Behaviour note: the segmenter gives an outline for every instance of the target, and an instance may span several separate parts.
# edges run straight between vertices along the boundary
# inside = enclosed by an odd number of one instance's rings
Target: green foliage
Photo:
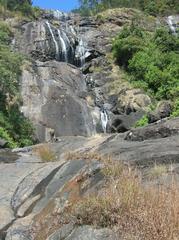
[[[6,129],[5,129],[1,127],[0,128],[0,137],[8,141],[8,145],[7,146],[11,148],[16,148],[17,146],[17,145],[13,139],[9,134]]]
[[[174,117],[179,117],[179,99],[177,99],[174,104],[173,110],[171,116]]]
[[[144,42],[143,35],[143,31],[142,33],[141,29],[137,28],[132,25],[128,28],[124,28],[122,32],[117,36],[113,43],[113,54],[118,63],[123,66],[126,67],[128,66],[128,62],[134,55],[137,52],[143,48],[145,44]]]
[[[41,16],[42,12],[42,8],[41,10],[39,7],[32,7],[32,15],[35,16],[33,17],[37,19]]]
[[[147,115],[144,115],[140,120],[136,122],[135,127],[137,128],[138,127],[142,127],[147,126],[149,122],[148,123],[148,119]]]
[[[11,148],[19,146],[31,145],[33,143],[32,138],[33,140],[33,129],[30,123],[23,115],[19,110],[20,99],[19,96],[19,77],[21,73],[21,69],[20,68],[23,62],[24,57],[17,53],[12,52],[9,45],[10,41],[12,37],[12,32],[8,25],[4,24],[5,23],[0,22],[0,137],[1,137],[8,141],[9,145]]]
[[[128,30],[124,29],[119,35],[116,39],[113,44],[113,54],[119,65],[124,66],[126,70],[129,74],[131,82],[136,86],[147,90],[155,96],[158,100],[163,99],[168,99],[175,100],[179,95],[179,39],[175,36],[171,35],[167,30],[162,28],[157,30],[152,35],[143,30],[140,31],[136,26],[137,31],[134,31],[135,27],[133,25],[133,29],[131,32],[131,27],[128,27]],[[138,40],[140,42],[140,46],[135,45],[135,41],[129,42],[129,39],[133,39],[134,35]]]
[[[6,10],[15,11],[20,11],[23,15],[28,16],[30,16],[32,13],[32,5],[31,7],[32,3],[31,0],[0,0],[0,5],[3,6],[5,12]]]
[[[10,43],[11,38],[12,34],[10,27],[5,23],[1,22],[0,23],[0,44],[6,44]]]
[[[178,0],[79,0],[80,6],[80,7],[78,11],[83,15],[85,15],[85,13],[91,14],[92,13],[97,13],[106,9],[113,8],[125,7],[128,8],[137,8],[147,13],[155,16],[161,14],[161,15],[174,13],[178,13],[179,11],[179,4]]]

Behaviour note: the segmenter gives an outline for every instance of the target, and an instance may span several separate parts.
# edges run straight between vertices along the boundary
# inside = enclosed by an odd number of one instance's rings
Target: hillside
[[[160,6],[155,14],[149,15],[147,10],[148,0],[143,10],[137,1],[131,1],[135,5],[117,5],[118,1],[112,1],[108,8],[103,0],[100,6],[94,1],[90,7],[82,2],[82,8],[72,13],[65,13],[58,11],[44,10],[32,7],[31,2],[15,0],[1,3],[0,40],[0,83],[1,87],[0,132],[1,141],[0,160],[0,240],[88,240],[142,240],[175,240],[179,238],[178,204],[179,200],[178,176],[179,158],[179,47],[178,29],[179,15],[172,9],[171,1],[167,2],[171,8],[169,14]],[[79,15],[79,11],[86,11],[86,6],[90,16]]]

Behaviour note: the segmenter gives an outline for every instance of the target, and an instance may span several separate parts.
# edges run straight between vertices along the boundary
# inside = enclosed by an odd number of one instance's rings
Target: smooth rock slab
[[[13,221],[16,214],[17,208],[24,204],[20,210],[20,215],[26,212],[33,202],[35,196],[38,195],[38,190],[40,194],[43,193],[43,183],[48,182],[48,177],[55,174],[55,172],[59,169],[63,162],[51,163],[37,163],[35,160],[40,160],[35,158],[37,157],[30,154],[28,155],[21,156],[20,161],[18,162],[6,164],[0,164],[0,232]],[[27,198],[29,198],[27,203],[24,203]],[[33,157],[34,162],[31,162]]]
[[[46,182],[48,183],[51,179],[56,173],[58,171],[62,164],[61,162],[59,163],[60,162],[56,163],[42,164],[41,168],[38,169],[24,178],[20,183],[17,189],[14,194],[11,202],[13,209],[17,209],[20,205],[32,195],[36,195],[40,193],[41,193],[42,195],[44,186],[46,186]]]
[[[68,232],[63,231],[68,229],[63,229],[57,232],[48,238],[48,240],[63,240],[61,239],[70,240],[120,240],[111,230],[107,229],[96,229],[92,227],[88,226],[83,226],[75,228],[66,238],[64,234]],[[71,226],[67,226],[69,227],[68,231],[70,231],[71,230]]]
[[[4,205],[0,205],[0,229],[3,229],[5,227],[11,222],[15,219],[13,210],[8,206]]]

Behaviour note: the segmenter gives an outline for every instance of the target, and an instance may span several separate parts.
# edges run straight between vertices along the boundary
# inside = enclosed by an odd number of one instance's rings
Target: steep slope
[[[84,135],[88,136],[98,132],[106,132],[125,131],[135,124],[141,117],[146,108],[151,104],[151,99],[140,90],[133,90],[131,86],[122,80],[120,89],[114,94],[109,90],[120,78],[113,65],[108,59],[108,56],[111,51],[111,46],[112,40],[125,24],[131,22],[136,14],[140,15],[142,19],[141,23],[147,21],[146,17],[136,10],[129,9],[125,9],[110,13],[102,19],[98,16],[95,18],[83,18],[78,15],[71,14],[64,16],[58,12],[41,14],[41,19],[36,21],[18,25],[18,31],[13,42],[15,49],[31,57],[32,59],[32,67],[24,69],[21,80],[22,96],[24,104],[22,108],[23,113],[32,120],[38,129],[37,137],[39,141],[49,140],[48,133],[49,131],[53,132],[56,137],[68,135]],[[59,90],[63,92],[67,101],[62,108],[57,104],[49,103],[59,100],[60,94],[57,93],[57,86],[61,86]],[[68,63],[81,67],[84,76],[80,75],[79,71],[66,63]],[[68,100],[66,95],[74,93],[73,101]],[[155,20],[152,20],[148,28],[155,28]],[[67,128],[64,128],[64,121],[69,122]],[[78,83],[78,85],[66,83],[69,81]],[[55,93],[56,99],[52,98]],[[55,116],[53,111],[58,112]],[[67,62],[63,64],[57,62]],[[56,93],[51,90],[54,88]],[[82,118],[81,124],[79,118]],[[58,67],[58,71],[54,70]],[[59,120],[65,118],[63,121]],[[117,121],[119,123],[116,127]]]
[[[150,32],[156,27],[156,19],[144,16],[141,12],[131,9],[113,10],[93,18],[83,18],[78,15],[67,15],[57,11],[53,12],[43,12],[40,18],[35,21],[16,22],[15,19],[7,19],[13,26],[15,33],[13,48],[27,55],[29,59],[23,66],[20,86],[23,104],[21,110],[34,123],[38,140],[42,142],[55,142],[21,149],[16,149],[10,154],[0,150],[0,193],[0,240],[75,240],[79,239],[104,240],[123,240],[129,237],[134,237],[139,240],[136,236],[120,235],[124,232],[119,231],[116,219],[110,216],[112,220],[108,224],[108,211],[106,215],[106,187],[109,183],[113,186],[107,194],[111,196],[110,203],[118,204],[118,199],[113,198],[113,194],[120,184],[121,160],[130,174],[137,165],[141,170],[142,185],[155,185],[159,190],[159,184],[170,184],[174,178],[178,181],[179,147],[179,118],[163,120],[143,128],[131,129],[134,124],[144,113],[152,100],[141,89],[135,89],[122,78],[122,73],[110,58],[112,39],[123,27],[127,23],[131,22],[136,13],[140,15],[142,24],[146,23],[146,18],[151,21],[146,26]],[[101,217],[103,224],[99,225],[98,220],[95,225],[79,217],[90,207],[96,206],[96,195],[102,197],[102,213],[98,214],[101,205],[97,205],[96,210],[90,211],[86,217]],[[132,203],[137,192],[134,187],[134,196],[130,191],[133,185],[138,177],[136,169],[129,185],[124,184],[124,189],[130,190],[124,197]],[[164,170],[152,180],[145,176],[154,164],[166,164]],[[92,196],[92,202],[76,215],[72,211],[74,206],[82,204],[88,196]],[[127,225],[129,221],[129,216],[125,216]],[[112,204],[112,213],[117,210]],[[111,134],[94,134],[106,132]],[[6,153],[6,161],[3,160]],[[119,220],[121,215],[117,215]]]

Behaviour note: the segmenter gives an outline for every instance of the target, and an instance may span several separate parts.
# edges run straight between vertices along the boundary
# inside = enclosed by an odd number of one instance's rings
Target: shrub
[[[17,144],[15,142],[4,128],[0,127],[0,137],[6,140],[7,140],[8,144],[6,145],[10,148],[16,148],[17,146]]]
[[[128,65],[128,61],[132,58],[134,54],[143,48],[144,44],[143,37],[143,33],[139,28],[132,26],[129,28],[124,28],[122,31],[116,38],[113,42],[113,55],[117,62],[121,65],[125,67],[129,66]]]
[[[21,72],[21,66],[23,62],[24,57],[20,54],[12,52],[12,51],[9,45],[10,41],[12,37],[12,32],[10,28],[7,24],[0,22],[0,126],[3,130],[0,136],[8,140],[10,147],[17,146],[22,147],[28,145],[32,145],[33,141],[33,128],[29,120],[25,118],[19,109],[20,104],[19,89],[19,79]]]
[[[166,99],[174,100],[179,94],[178,88],[179,70],[179,39],[175,36],[171,35],[165,28],[157,29],[155,33],[150,34],[143,30],[132,25],[129,27],[124,29],[119,35],[113,43],[113,54],[115,58],[119,65],[124,66],[126,70],[129,74],[129,78],[134,86],[139,86],[154,96],[157,100]]]
[[[173,110],[171,116],[174,117],[179,117],[179,99],[177,99],[174,104]]]
[[[34,148],[34,152],[38,155],[43,162],[47,162],[54,161],[56,160],[56,156],[55,154],[48,144],[44,144],[40,145]]]
[[[5,22],[0,22],[0,44],[6,44],[7,46],[8,42],[9,44],[12,36],[12,31],[8,24],[4,23]]]
[[[143,127],[148,125],[149,123],[149,121],[147,115],[144,115],[141,119],[136,122],[135,126],[136,128],[139,127]]]

